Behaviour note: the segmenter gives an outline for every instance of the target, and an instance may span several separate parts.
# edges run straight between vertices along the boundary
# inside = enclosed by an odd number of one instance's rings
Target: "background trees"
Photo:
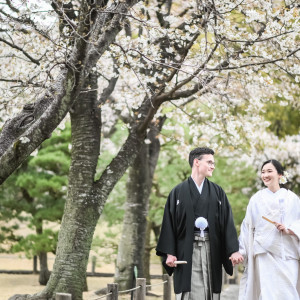
[[[46,285],[50,275],[47,262],[47,252],[51,252],[55,253],[56,249],[59,224],[63,214],[63,209],[66,197],[70,159],[70,125],[65,129],[57,129],[51,138],[43,143],[34,154],[36,156],[31,156],[0,188],[0,202],[1,212],[0,214],[2,238],[3,244],[2,251],[11,252],[25,252],[27,257],[31,258],[35,256],[39,256],[40,269],[39,280],[40,284]],[[16,233],[22,224],[28,226],[33,232],[25,236]],[[53,225],[57,222],[57,226],[46,226],[51,221]]]
[[[51,1],[51,7],[44,4],[5,1],[1,6],[0,14],[3,25],[1,29],[2,57],[7,67],[0,75],[2,85],[1,106],[8,108],[16,107],[17,100],[21,100],[23,108],[19,114],[6,122],[2,129],[0,137],[0,182],[4,181],[41,142],[48,138],[69,111],[71,116],[72,148],[67,197],[58,243],[56,259],[53,272],[45,290],[35,297],[51,297],[55,291],[69,292],[77,299],[81,299],[88,256],[95,226],[111,191],[130,165],[135,162],[144,146],[151,125],[166,117],[162,134],[158,136],[161,144],[173,140],[172,150],[185,157],[190,148],[200,144],[214,147],[219,155],[230,154],[235,157],[247,158],[248,163],[261,164],[261,151],[268,156],[280,153],[278,148],[289,155],[281,156],[289,165],[295,154],[287,150],[299,143],[297,138],[286,136],[281,140],[266,130],[269,124],[263,117],[270,100],[275,98],[283,90],[280,104],[296,107],[295,97],[299,92],[298,44],[299,24],[297,20],[298,10],[294,2],[273,6],[271,1],[260,1],[253,7],[253,1],[189,1],[112,2],[108,1]],[[101,133],[117,120],[123,120],[126,137],[110,163],[106,165],[97,165],[102,146]],[[98,167],[103,171],[98,176]]]

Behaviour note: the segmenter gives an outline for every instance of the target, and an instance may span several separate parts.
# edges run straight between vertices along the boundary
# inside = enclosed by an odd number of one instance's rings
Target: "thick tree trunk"
[[[144,277],[144,260],[147,220],[149,201],[154,171],[157,163],[160,147],[159,141],[157,138],[165,119],[161,119],[157,124],[152,124],[148,136],[151,143],[148,145],[144,143],[130,170],[127,188],[127,198],[121,238],[118,251],[115,275],[115,281],[120,285],[120,289],[128,289],[133,287],[134,269],[136,265],[138,277]]]
[[[65,210],[60,230],[55,263],[49,281],[45,290],[38,294],[31,297],[31,299],[40,299],[45,296],[48,299],[53,299],[56,292],[63,292],[72,294],[72,299],[78,300],[82,299],[82,293],[86,284],[86,270],[90,248],[94,232],[99,216],[99,203],[97,195],[94,191],[94,179],[97,162],[99,154],[101,121],[100,118],[100,110],[97,105],[97,77],[93,75],[86,81],[86,86],[91,86],[91,90],[83,91],[81,99],[76,104],[71,115],[72,135],[72,146],[71,163],[69,177],[68,198],[65,205]]]
[[[75,105],[71,114],[72,144],[72,148],[71,163],[69,177],[68,198],[66,202],[64,215],[60,232],[56,259],[48,287],[54,292],[67,292],[72,294],[72,298],[77,299],[82,299],[82,293],[85,285],[86,275],[86,270],[90,248],[95,228],[99,217],[97,196],[94,192],[94,179],[100,147],[100,131],[101,125],[100,114],[100,110],[97,106],[97,76],[91,74],[85,85],[87,89],[81,93],[81,99]],[[87,90],[89,85],[92,90]]]
[[[66,203],[59,236],[54,267],[46,288],[40,293],[30,296],[25,295],[17,296],[17,300],[30,299],[54,299],[56,292],[72,293],[72,299],[81,300],[86,278],[86,268],[94,231],[98,220],[110,192],[129,166],[137,156],[143,143],[147,127],[146,123],[152,120],[146,112],[154,113],[151,102],[145,101],[140,109],[144,117],[143,130],[139,125],[133,126],[126,141],[118,154],[104,171],[99,180],[94,181],[95,171],[99,154],[100,134],[100,110],[97,101],[97,88],[94,82],[87,80],[86,85],[91,87],[90,92],[82,92],[82,98],[76,104],[71,115],[72,129],[72,154],[69,178],[68,197]],[[10,299],[16,299],[15,295]]]

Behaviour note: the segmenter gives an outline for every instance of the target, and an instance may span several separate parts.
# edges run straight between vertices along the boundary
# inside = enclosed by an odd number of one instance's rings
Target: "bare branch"
[[[187,74],[188,75],[192,75],[192,73],[181,69],[181,67],[176,67],[176,65],[180,66],[184,66],[184,64],[182,63],[174,63],[170,64],[166,63],[161,63],[163,62],[153,60],[146,55],[141,52],[140,50],[131,48],[127,51],[137,52],[140,56],[149,61],[153,63],[153,64],[160,65],[160,66],[172,69],[174,69],[174,71],[176,71]],[[122,49],[124,53],[126,53],[125,49],[118,44],[114,43],[114,44],[118,46]]]
[[[17,13],[20,11],[15,7],[13,6],[10,0],[6,0],[7,5],[9,6],[11,10]]]
[[[191,89],[186,90],[182,91],[177,91],[173,93],[174,94],[168,96],[168,98],[165,98],[164,101],[176,100],[179,99],[191,97],[193,95],[201,91],[200,95],[207,93],[207,90],[205,90],[205,86],[211,82],[215,77],[213,76],[209,76],[205,81],[205,82],[195,84],[193,88]]]
[[[255,43],[264,42],[270,40],[272,40],[280,36],[286,35],[287,34],[295,32],[293,31],[286,31],[288,32],[281,33],[267,38],[252,40],[253,41],[249,40],[235,40],[229,39],[225,37],[224,36],[224,41],[232,42],[237,43],[250,43],[251,45]]]
[[[74,13],[71,7],[68,6],[72,6],[72,3],[70,1],[69,4],[63,4],[59,3],[56,1],[52,1],[52,4],[51,4],[54,10],[58,15],[60,17],[72,28],[74,32],[76,32],[77,26],[70,18],[68,13],[65,12],[65,9],[67,9]],[[66,6],[68,7],[65,7]]]
[[[177,63],[181,64],[184,60],[188,53],[190,49],[193,45],[194,43],[197,39],[199,35],[199,33],[196,33],[192,39],[184,50],[183,55],[182,53],[181,58],[179,62]],[[173,71],[165,80],[166,82],[170,82],[176,74],[177,74],[178,70],[173,70]]]
[[[38,65],[40,65],[40,64],[39,60],[34,59],[31,55],[28,54],[25,50],[18,46],[0,37],[0,42],[2,42],[17,50],[21,52],[28,58],[29,58],[30,61]]]
[[[38,28],[34,22],[29,18],[16,18],[7,13],[1,9],[0,8],[0,13],[2,14],[11,20],[18,23],[28,25],[32,28],[38,33],[45,38],[50,40],[50,38],[48,34],[42,30]]]
[[[119,77],[113,77],[108,80],[108,85],[103,91],[98,101],[100,105],[104,103],[110,96],[114,90],[114,89]],[[114,72],[117,74],[119,74],[118,69],[115,64],[114,67]]]
[[[174,93],[193,79],[198,75],[201,70],[207,70],[206,66],[207,64],[210,60],[217,49],[220,43],[219,41],[212,50],[208,56],[203,64],[190,76],[178,84],[172,89],[168,92],[161,95],[157,97],[157,101],[165,101],[168,99],[173,99]],[[195,92],[203,88],[203,85],[201,84],[198,85],[198,84],[194,86],[194,88]],[[208,80],[210,81],[214,78],[212,76],[212,78]],[[191,94],[188,95],[184,97],[187,97],[191,95]]]
[[[0,81],[5,82],[19,83],[23,83],[21,84],[25,83],[21,80],[15,79],[10,79],[0,78]]]
[[[276,59],[270,60],[266,60],[262,62],[258,62],[246,64],[238,66],[227,67],[209,68],[205,68],[205,70],[210,71],[230,70],[232,70],[244,68],[252,66],[257,66],[262,65],[273,64],[277,62],[286,60],[289,57],[293,55],[299,51],[300,49],[299,47],[298,49],[294,50],[284,57],[283,57]]]

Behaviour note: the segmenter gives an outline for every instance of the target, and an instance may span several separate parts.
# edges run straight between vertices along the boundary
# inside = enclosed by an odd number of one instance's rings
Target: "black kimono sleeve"
[[[225,269],[228,274],[232,275],[232,263],[229,259],[231,254],[239,250],[238,238],[235,226],[231,207],[226,195],[224,191],[221,188],[222,200],[222,211],[221,215],[222,241],[223,257],[222,262]]]
[[[168,274],[171,275],[175,269],[166,265],[167,253],[175,256],[177,255],[176,246],[176,226],[175,222],[176,208],[176,201],[175,190],[172,190],[169,196],[165,205],[164,213],[160,235],[156,249],[156,254],[163,257],[162,263]]]

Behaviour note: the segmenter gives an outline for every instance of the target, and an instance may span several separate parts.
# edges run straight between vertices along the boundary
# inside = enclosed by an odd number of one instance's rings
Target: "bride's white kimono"
[[[246,215],[241,227],[241,231],[239,239],[240,247],[240,253],[244,256],[245,270],[240,283],[239,300],[296,300],[300,299],[300,199],[296,194],[283,188],[275,193],[266,188],[253,195],[250,200],[247,209]],[[262,216],[266,217],[271,220],[281,223],[294,232],[297,236],[283,234],[278,231],[275,225],[262,218]]]

